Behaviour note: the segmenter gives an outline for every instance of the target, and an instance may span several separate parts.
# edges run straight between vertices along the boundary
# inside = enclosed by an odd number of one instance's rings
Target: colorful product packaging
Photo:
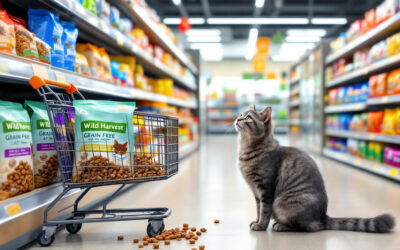
[[[71,22],[68,22],[62,21],[60,22],[63,28],[63,32],[62,39],[61,39],[64,49],[64,69],[71,71],[75,71],[76,55],[76,43],[78,36],[78,30],[75,26],[75,23]]]
[[[15,36],[14,25],[13,21],[9,18],[6,11],[4,10],[0,10],[0,51],[10,53],[14,53],[15,55]]]
[[[24,20],[13,16],[12,15],[8,15],[11,20],[13,20],[14,24],[15,31],[16,51],[17,55],[23,57],[35,60],[39,60],[38,57],[38,53],[35,40],[34,39],[35,35],[26,29],[26,24]]]

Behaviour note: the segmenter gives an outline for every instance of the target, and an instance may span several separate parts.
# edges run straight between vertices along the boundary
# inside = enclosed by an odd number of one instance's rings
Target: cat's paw
[[[267,229],[267,225],[264,225],[257,222],[254,223],[253,222],[250,226],[250,229],[254,231],[265,231]]]
[[[273,230],[276,232],[284,232],[291,231],[291,230],[288,226],[281,224],[277,222],[275,222],[273,226]]]
[[[253,224],[257,224],[257,221],[252,221],[250,224],[250,227],[251,229]]]

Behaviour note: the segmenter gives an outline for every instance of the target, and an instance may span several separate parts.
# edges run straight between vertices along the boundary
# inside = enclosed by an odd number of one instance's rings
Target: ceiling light
[[[189,36],[185,39],[189,42],[219,42],[221,41],[221,37],[219,36]]]
[[[255,0],[255,7],[258,8],[262,8],[264,6],[265,2],[265,0]]]
[[[315,44],[313,43],[288,43],[286,42],[281,45],[281,49],[293,48],[294,49],[301,49],[303,48],[310,49],[315,47]]]
[[[289,36],[317,36],[322,37],[326,35],[327,33],[325,29],[288,29],[286,33]]]
[[[319,42],[321,39],[321,37],[317,36],[287,36],[285,39],[286,42]]]
[[[347,19],[345,18],[312,18],[311,21],[312,24],[329,25],[340,25],[347,24]]]
[[[172,0],[173,4],[179,6],[177,5],[181,5],[181,0]]]
[[[245,59],[247,60],[251,60],[253,57],[256,50],[256,44],[258,36],[258,29],[256,28],[251,28],[249,32],[249,37],[246,49]]]
[[[231,24],[236,25],[267,24],[275,25],[280,24],[297,25],[308,24],[309,20],[306,18],[256,18],[250,17],[248,18],[209,18],[207,19],[207,23],[212,25]]]
[[[164,24],[171,25],[179,25],[181,22],[181,18],[164,18],[163,21]],[[188,18],[189,23],[193,25],[196,24],[200,24],[200,25],[205,23],[205,19],[203,18]]]
[[[291,62],[298,61],[300,59],[300,55],[284,55],[276,54],[271,57],[272,61],[277,62]]]
[[[217,29],[191,29],[187,31],[186,30],[186,35],[189,36],[220,36],[221,34],[221,30]]]

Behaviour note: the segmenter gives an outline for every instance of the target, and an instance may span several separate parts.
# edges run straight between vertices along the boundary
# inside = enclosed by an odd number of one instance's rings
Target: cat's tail
[[[355,231],[360,232],[381,233],[385,233],[389,231],[394,228],[395,224],[395,219],[392,215],[388,214],[384,214],[371,218],[330,218],[328,215],[326,219],[325,230],[336,230]]]

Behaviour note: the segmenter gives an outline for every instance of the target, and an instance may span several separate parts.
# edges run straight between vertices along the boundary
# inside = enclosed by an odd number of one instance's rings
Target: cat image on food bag
[[[121,144],[116,140],[114,140],[113,151],[114,149],[114,158],[119,161],[122,161],[127,158],[126,157],[128,148],[128,142]]]

